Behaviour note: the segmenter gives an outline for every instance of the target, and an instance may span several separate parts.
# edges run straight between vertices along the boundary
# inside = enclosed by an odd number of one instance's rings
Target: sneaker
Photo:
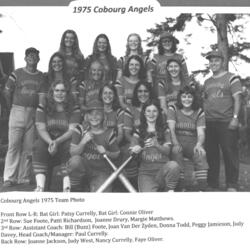
[[[36,192],[44,192],[44,188],[40,186],[37,186],[35,190],[33,191]]]
[[[4,181],[3,186],[4,187],[10,187],[14,185],[14,183],[12,181],[8,180],[6,181]]]
[[[63,189],[63,192],[67,192],[65,193],[70,192],[70,187],[67,187]]]
[[[228,188],[227,187],[227,192],[237,192],[237,189],[232,187]]]

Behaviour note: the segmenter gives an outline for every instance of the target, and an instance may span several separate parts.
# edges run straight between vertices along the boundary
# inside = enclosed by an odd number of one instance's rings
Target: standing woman
[[[145,72],[143,64],[143,62],[140,56],[136,55],[132,55],[128,60],[125,66],[125,68],[124,73],[122,77],[116,81],[115,87],[116,87],[119,99],[119,102],[122,108],[125,109],[130,105],[132,104],[132,100],[134,89],[136,85],[139,81],[145,81]]]
[[[56,81],[51,85],[45,105],[39,105],[36,112],[36,127],[39,135],[33,149],[33,167],[36,177],[37,187],[35,191],[41,192],[44,191],[47,174],[50,166],[55,166],[61,163],[61,172],[64,177],[63,184],[63,190],[66,191],[70,189],[69,177],[65,176],[65,163],[70,159],[69,148],[72,134],[72,130],[80,120],[80,110],[77,106],[73,106],[74,101],[69,91],[68,85],[61,81]]]
[[[83,80],[83,71],[84,57],[80,49],[79,44],[78,37],[75,31],[73,30],[67,30],[63,33],[60,44],[59,52],[63,54],[65,58],[67,67],[67,73],[70,77],[74,76],[78,78],[79,80]]]
[[[127,40],[126,51],[125,56],[121,57],[118,61],[118,66],[117,79],[118,79],[123,75],[125,68],[125,66],[130,56],[135,55],[137,55],[141,57],[142,58],[145,69],[147,69],[147,67],[149,60],[148,56],[144,55],[143,52],[141,38],[138,33],[132,33],[128,36]]]
[[[180,62],[184,79],[187,83],[189,80],[189,76],[187,66],[184,57],[180,54],[176,53],[177,49],[177,45],[180,41],[170,33],[168,32],[163,32],[160,36],[160,38],[158,46],[158,54],[154,54],[154,55],[150,63],[149,68],[150,73],[148,79],[148,81],[153,83],[154,89],[157,95],[158,88],[157,88],[159,80],[167,81],[166,76],[167,67],[166,67],[168,60],[173,58],[178,60]]]
[[[107,128],[114,128],[117,133],[117,141],[118,145],[120,144],[123,138],[123,132],[124,116],[124,112],[120,107],[117,94],[116,89],[113,85],[107,84],[105,84],[100,90],[99,94],[99,98],[102,102],[104,106],[104,126]]]
[[[111,82],[115,81],[117,72],[117,59],[112,55],[111,50],[111,46],[108,37],[104,34],[100,34],[96,37],[93,48],[93,53],[86,58],[85,63],[85,72],[88,72],[91,64],[94,61],[99,60],[104,66],[105,73],[104,78],[105,82]]]
[[[189,86],[185,86],[178,94],[177,99],[177,104],[169,106],[168,115],[168,122],[171,133],[172,140],[173,144],[172,155],[173,159],[176,160],[181,167],[180,189],[185,189],[184,182],[184,176],[185,169],[183,157],[185,157],[193,161],[195,174],[198,184],[198,189],[203,192],[207,186],[207,175],[208,165],[206,161],[206,154],[203,146],[205,139],[205,118],[203,110],[199,107],[198,102],[198,98],[193,88]]]
[[[130,148],[133,153],[141,153],[141,161],[139,169],[138,183],[140,192],[173,191],[178,183],[180,172],[180,168],[177,162],[169,161],[169,156],[171,147],[171,142],[168,129],[164,125],[160,106],[157,100],[153,100],[148,102],[143,106],[141,118],[141,123],[138,130],[134,134],[134,141]]]
[[[166,115],[167,115],[168,106],[177,102],[177,95],[180,89],[187,84],[183,75],[183,73],[181,61],[175,58],[172,58],[168,60],[166,67],[166,77],[165,75],[166,80],[160,80],[158,84],[158,98],[160,102],[161,107]]]

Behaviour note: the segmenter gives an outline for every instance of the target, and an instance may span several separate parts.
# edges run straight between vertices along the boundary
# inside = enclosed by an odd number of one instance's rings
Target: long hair
[[[178,92],[176,105],[178,109],[182,109],[183,107],[183,105],[181,101],[181,95],[184,94],[191,94],[193,97],[193,102],[191,106],[192,110],[196,111],[197,110],[200,108],[198,95],[197,94],[196,90],[192,87],[188,85],[185,86]]]
[[[108,84],[104,84],[106,85],[103,85],[99,92],[99,99],[103,104],[103,100],[102,97],[103,91],[105,87],[109,88],[113,93],[114,96],[112,104],[112,109],[115,111],[120,108],[119,100],[118,96],[117,91],[114,85]]]
[[[138,98],[138,92],[137,94],[139,87],[143,85],[148,90],[149,94],[149,100],[151,100],[155,97],[154,96],[151,84],[145,81],[139,81],[136,85],[133,92],[132,103],[133,106],[135,107],[139,107],[141,104]]]
[[[163,121],[162,112],[159,101],[157,99],[154,99],[150,100],[144,104],[141,112],[140,121],[139,131],[141,139],[143,140],[147,139],[147,138],[149,134],[147,131],[148,125],[145,115],[145,111],[147,107],[153,105],[157,108],[158,112],[158,116],[156,120],[155,126],[156,136],[158,140],[158,141],[162,143],[164,140],[164,132],[166,127],[165,126]]]
[[[165,52],[164,49],[162,42],[163,39],[166,39],[164,38],[161,39],[159,40],[158,45],[158,51],[159,55],[164,55]],[[175,53],[177,50],[177,41],[179,41],[173,38],[170,38],[172,41],[171,53]]]
[[[79,46],[79,42],[77,34],[74,30],[72,30],[69,29],[65,31],[62,36],[61,39],[59,51],[60,52],[65,55],[66,51],[65,43],[64,41],[67,33],[69,33],[73,34],[75,39],[72,49],[72,55],[78,60],[82,60],[83,56],[82,52],[81,51]]]
[[[63,103],[64,110],[67,116],[69,117],[73,111],[74,99],[71,93],[70,94],[70,89],[67,83],[60,81],[54,81],[51,85],[50,89],[49,89],[46,101],[46,110],[48,115],[52,116],[57,112],[56,107],[56,103],[53,96],[55,87],[59,84],[63,84],[65,88],[66,92],[66,95],[65,100]]]
[[[167,68],[166,73],[166,82],[169,84],[167,85],[169,89],[168,90],[170,93],[172,89],[172,84],[169,83],[172,83],[172,79],[170,74],[168,70],[168,67],[171,62],[175,62],[179,65],[180,69],[179,77],[180,79],[181,85],[184,86],[188,83],[185,82],[184,73],[183,75],[182,65],[180,61],[181,60],[179,60],[175,58],[172,58],[168,60],[166,67]]]
[[[55,78],[55,73],[52,67],[52,62],[55,57],[59,57],[62,61],[62,69],[63,81],[68,80],[66,69],[66,64],[65,59],[62,53],[58,52],[55,52],[50,58],[48,68],[48,79],[49,83],[50,83],[54,82]]]
[[[138,55],[142,56],[143,55],[143,51],[142,44],[141,45],[142,41],[140,35],[136,33],[133,33],[129,34],[129,35],[127,39],[126,50],[125,56],[126,55],[127,57],[130,53],[129,43],[128,42],[131,36],[136,36],[138,38],[139,42],[137,50]]]
[[[129,65],[130,61],[133,59],[139,62],[140,66],[140,69],[138,73],[138,77],[141,81],[142,80],[146,78],[146,74],[144,64],[142,58],[138,55],[134,55],[130,56],[125,65],[124,72],[124,76],[128,77],[130,76]]]
[[[96,38],[94,42],[93,48],[93,52],[92,55],[97,58],[100,56],[100,51],[99,53],[97,44],[99,39],[102,38],[106,40],[107,42],[107,48],[106,53],[105,51],[106,56],[112,55],[110,42],[108,36],[105,34],[99,34]]]

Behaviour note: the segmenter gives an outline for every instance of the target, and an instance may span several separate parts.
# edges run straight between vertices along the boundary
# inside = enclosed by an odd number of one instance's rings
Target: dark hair
[[[167,38],[161,38],[158,43],[158,52],[161,56],[162,55],[165,53],[164,48],[162,43],[162,39],[163,40]],[[176,39],[172,38],[174,37],[170,37],[167,39],[171,39],[172,42],[171,53],[175,53],[177,50],[177,43]]]
[[[129,57],[125,65],[124,72],[123,76],[129,77],[130,75],[129,68],[129,64],[132,59],[133,59],[139,62],[140,66],[140,69],[138,73],[138,78],[141,80],[145,79],[146,75],[144,65],[142,58],[138,55],[133,55]]]
[[[69,117],[73,111],[74,99],[71,93],[70,94],[70,89],[68,85],[64,82],[60,80],[58,81],[54,81],[51,85],[50,89],[49,89],[46,101],[46,110],[48,115],[53,116],[53,115],[56,111],[56,104],[54,99],[53,94],[55,87],[59,84],[63,84],[65,88],[66,92],[66,96],[65,100],[63,104],[64,106],[64,110],[67,116]]]
[[[55,73],[52,67],[52,62],[55,57],[59,57],[62,61],[63,64],[62,67],[63,80],[66,81],[68,80],[66,69],[66,64],[65,59],[62,53],[58,52],[55,52],[50,58],[48,68],[48,79],[49,83],[50,83],[54,82],[55,78],[54,72]]]
[[[97,44],[99,39],[102,38],[104,38],[107,42],[107,49],[105,53],[106,55],[107,56],[112,54],[111,51],[111,47],[109,39],[107,35],[105,34],[99,34],[96,38],[94,42],[93,49],[93,53],[92,53],[97,59],[100,55],[100,53],[99,53]]]
[[[64,55],[66,53],[65,48],[65,40],[64,42],[67,33],[70,33],[74,35],[75,39],[75,41],[72,48],[72,54],[76,59],[80,61],[83,60],[83,55],[81,51],[79,46],[79,42],[77,34],[74,30],[72,30],[69,29],[65,31],[62,36],[61,39],[59,51],[60,52]]]
[[[168,67],[171,62],[175,62],[179,65],[180,69],[179,77],[180,79],[181,85],[184,86],[188,83],[185,82],[185,79],[182,68],[182,64],[181,64],[180,60],[173,58],[172,58],[167,61],[166,68],[167,68],[168,68]],[[169,90],[171,93],[172,88],[172,84],[170,84],[172,81],[171,75],[170,74],[168,70],[168,69],[166,71],[166,81],[168,84],[167,83],[168,88],[168,92]]]
[[[127,57],[130,53],[130,49],[129,47],[128,40],[129,40],[131,36],[136,36],[138,38],[139,42],[137,50],[138,55],[143,55],[143,51],[141,43],[141,38],[139,34],[135,33],[131,33],[131,35],[130,33],[127,39],[126,50],[125,56],[126,55]]]
[[[99,92],[99,99],[103,104],[102,96],[104,88],[106,87],[113,91],[114,97],[112,105],[112,109],[115,111],[120,108],[120,107],[117,91],[114,85],[108,84],[104,84],[106,85],[103,85]]]
[[[138,107],[139,107],[141,103],[140,102],[138,98],[138,92],[137,94],[139,87],[143,85],[148,90],[149,94],[149,100],[153,99],[154,97],[152,87],[150,83],[143,81],[139,81],[136,85],[133,92],[132,103],[133,106]]]
[[[192,110],[197,110],[200,108],[199,101],[199,100],[196,90],[194,89],[195,88],[188,85],[185,86],[179,91],[177,96],[177,100],[176,104],[177,108],[182,109],[183,107],[181,100],[181,95],[184,94],[191,94],[193,97],[193,102],[191,106]]]
[[[166,126],[164,125],[162,113],[162,109],[161,109],[159,101],[157,99],[153,99],[151,100],[150,100],[144,104],[141,112],[139,130],[140,136],[142,140],[144,140],[148,137],[148,133],[147,130],[148,126],[145,115],[145,111],[148,106],[154,105],[158,110],[158,115],[155,126],[156,134],[156,136],[160,143],[164,141],[164,133]]]

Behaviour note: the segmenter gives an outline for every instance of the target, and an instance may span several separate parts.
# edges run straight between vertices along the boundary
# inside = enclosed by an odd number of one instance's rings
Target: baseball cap
[[[28,47],[25,51],[25,56],[27,56],[31,53],[35,53],[35,54],[39,55],[39,50],[35,49],[37,48],[31,47],[29,49]]]
[[[224,57],[221,51],[217,50],[215,50],[210,52],[206,55],[206,59],[208,59],[208,60],[213,57],[218,57],[224,59]]]
[[[164,38],[168,38],[172,40],[177,44],[179,43],[179,41],[175,36],[174,37],[172,33],[165,31],[160,35],[160,40],[163,40]]]
[[[92,100],[94,101],[90,101],[86,108],[86,111],[97,110],[104,110],[104,108],[103,103],[97,100]]]

